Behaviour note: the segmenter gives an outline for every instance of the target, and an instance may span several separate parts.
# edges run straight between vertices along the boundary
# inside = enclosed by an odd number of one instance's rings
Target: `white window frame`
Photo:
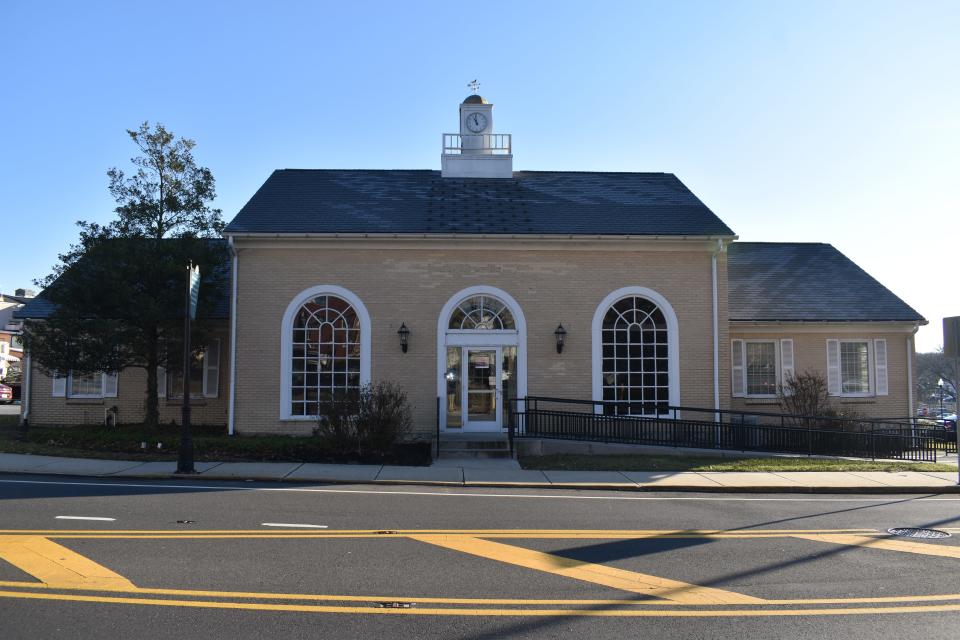
[[[111,375],[107,373],[100,373],[100,389],[98,393],[92,394],[76,394],[72,393],[73,385],[73,373],[71,370],[66,377],[63,396],[69,399],[100,399],[108,397],[116,397],[116,392],[117,386],[116,381],[113,386],[114,392],[107,393],[108,384],[107,379]],[[56,387],[54,386],[54,396],[60,396],[56,392]],[[54,375],[54,385],[59,376]]]
[[[592,338],[592,392],[596,413],[603,413],[603,357],[602,328],[604,316],[615,303],[626,297],[640,297],[645,298],[657,305],[663,314],[667,324],[668,356],[668,405],[673,406],[680,406],[680,344],[678,320],[673,308],[664,296],[649,288],[637,286],[628,286],[616,290],[607,295],[599,304],[594,313],[591,330]]]
[[[214,398],[218,397],[219,380],[219,356],[217,362],[211,366],[209,355],[209,345],[203,349],[202,382],[202,388],[200,396],[191,394],[191,399],[208,398]],[[163,368],[158,368],[158,371],[162,370],[164,378],[163,393],[157,395],[164,395],[167,399],[180,400],[183,398],[183,393],[176,395],[172,383],[174,373],[181,373],[181,371],[176,372]],[[217,388],[211,390],[207,387],[211,369],[215,369],[217,373]],[[217,353],[220,354],[221,338],[215,338],[210,340],[217,343]],[[169,391],[171,395],[165,395]]]
[[[765,399],[777,398],[777,394],[750,394],[748,390],[748,373],[747,344],[758,344],[762,343],[774,345],[775,363],[774,361],[775,383],[777,389],[782,383],[781,360],[781,348],[779,339],[738,339],[742,344],[742,360],[743,364],[742,371],[743,388],[744,392],[742,397],[748,398]]]
[[[838,362],[839,392],[835,394],[830,394],[837,397],[858,398],[874,397],[876,395],[875,390],[876,381],[874,348],[873,339],[867,338],[838,338]],[[843,392],[843,365],[842,360],[843,354],[842,345],[846,343],[867,344],[867,364],[868,390],[865,392]]]
[[[371,320],[367,309],[359,297],[351,291],[336,285],[317,285],[304,290],[292,299],[283,316],[281,327],[280,372],[280,396],[279,415],[281,420],[314,422],[318,419],[314,416],[293,415],[291,408],[292,397],[293,353],[293,322],[302,305],[313,298],[323,295],[335,296],[347,301],[357,314],[360,322],[360,386],[371,384]]]

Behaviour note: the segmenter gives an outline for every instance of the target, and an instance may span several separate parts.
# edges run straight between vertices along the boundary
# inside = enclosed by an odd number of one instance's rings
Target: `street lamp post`
[[[939,379],[937,385],[938,385],[939,401],[939,408],[938,419],[943,419],[943,403],[944,385],[944,381],[941,379]]]

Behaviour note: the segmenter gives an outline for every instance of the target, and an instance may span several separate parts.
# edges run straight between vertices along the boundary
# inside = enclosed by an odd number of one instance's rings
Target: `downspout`
[[[715,415],[714,419],[716,423],[720,422],[719,358],[719,328],[718,305],[718,286],[717,257],[724,249],[724,243],[723,239],[718,239],[716,250],[712,252],[711,257],[712,279],[712,319],[713,341],[713,388]]]
[[[231,298],[230,321],[230,377],[228,419],[228,435],[234,435],[235,417],[236,367],[237,336],[237,289],[238,263],[237,254],[232,236],[228,236],[228,242],[231,252]]]
[[[20,419],[20,425],[24,426],[28,425],[29,413],[30,409],[31,377],[32,363],[29,351],[26,351],[22,393],[21,394],[21,401],[22,409]]]
[[[908,415],[911,420],[915,419],[914,407],[913,388],[913,373],[912,368],[915,348],[914,345],[915,336],[919,329],[917,324],[907,339],[907,367],[908,389]]]

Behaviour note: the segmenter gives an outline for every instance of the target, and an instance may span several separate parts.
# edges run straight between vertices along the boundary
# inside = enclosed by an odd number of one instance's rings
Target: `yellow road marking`
[[[127,592],[133,595],[167,595],[184,597],[231,598],[273,600],[328,601],[355,602],[398,602],[409,603],[538,606],[548,605],[571,606],[638,606],[645,607],[684,606],[700,606],[699,603],[673,601],[669,604],[659,599],[632,600],[628,599],[522,599],[500,598],[464,598],[368,595],[298,594],[263,592],[243,592],[135,587]],[[926,602],[938,602],[960,600],[960,593],[948,594],[838,598],[776,599],[765,600],[763,604],[767,606],[845,604],[884,604]],[[45,584],[32,582],[0,581],[0,588],[54,589]],[[59,590],[98,591],[94,589],[80,587],[55,587]]]
[[[960,558],[960,547],[954,546],[945,546],[925,543],[852,535],[826,534],[795,534],[791,537],[815,541],[890,551],[953,558]]]
[[[0,558],[6,561],[51,587],[80,587],[102,590],[122,590],[126,591],[136,588],[130,581],[85,557],[47,539],[39,536],[0,536]]]
[[[741,594],[720,590],[597,564],[584,562],[542,552],[468,536],[440,534],[408,536],[415,540],[464,553],[630,592],[688,604],[764,604],[764,600]]]
[[[874,529],[830,529],[826,530],[786,529],[730,531],[722,530],[528,530],[518,529],[496,530],[391,530],[387,532],[376,530],[275,531],[258,530],[200,530],[180,531],[158,530],[128,531],[106,530],[0,530],[0,535],[35,535],[58,539],[140,539],[251,538],[380,538],[438,534],[490,538],[588,539],[725,538],[737,539],[748,538],[788,537],[798,534],[834,534],[885,535]]]
[[[960,611],[960,604],[936,605],[921,605],[897,607],[874,607],[802,609],[724,610],[646,610],[628,609],[624,610],[558,609],[478,609],[456,608],[421,608],[399,609],[347,606],[302,605],[236,602],[218,602],[62,594],[31,593],[0,591],[0,598],[33,599],[198,608],[317,613],[333,613],[399,615],[551,617],[563,616],[576,617],[759,617],[792,616],[857,615],[950,612]]]

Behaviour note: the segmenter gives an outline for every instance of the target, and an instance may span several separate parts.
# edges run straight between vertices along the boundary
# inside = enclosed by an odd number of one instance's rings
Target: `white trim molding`
[[[491,286],[479,285],[462,289],[449,298],[438,316],[437,331],[437,397],[441,399],[440,406],[440,422],[441,430],[446,430],[446,404],[444,400],[447,394],[446,381],[446,346],[502,346],[517,345],[517,394],[520,399],[527,395],[527,331],[525,317],[519,303],[509,294],[501,289]],[[506,306],[513,316],[515,330],[448,330],[451,315],[458,305],[467,299],[479,295],[489,296],[498,300]]]
[[[658,306],[662,312],[667,323],[668,345],[669,405],[680,406],[680,367],[679,363],[680,343],[678,319],[672,306],[664,296],[649,288],[637,286],[628,286],[616,290],[607,295],[598,305],[594,314],[591,328],[592,342],[592,393],[594,402],[603,402],[602,367],[602,329],[603,319],[609,309],[619,300],[630,297],[640,297],[649,300]],[[597,413],[602,412],[602,404],[594,406]]]
[[[312,298],[322,295],[332,295],[347,301],[357,314],[360,322],[360,384],[365,385],[371,383],[371,320],[366,307],[358,296],[345,288],[335,285],[317,285],[304,290],[292,299],[284,314],[281,327],[280,386],[280,401],[279,414],[281,420],[314,421],[315,416],[293,416],[291,410],[292,354],[292,335],[294,318],[302,305]]]

